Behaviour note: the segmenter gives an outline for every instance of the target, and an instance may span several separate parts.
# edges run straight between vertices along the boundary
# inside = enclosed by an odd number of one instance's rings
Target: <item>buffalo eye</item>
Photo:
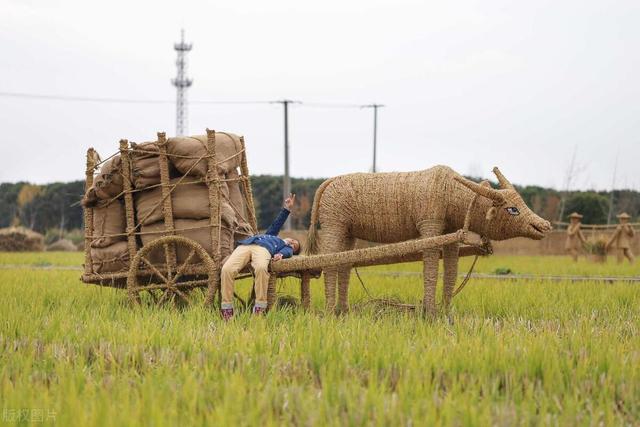
[[[504,209],[511,215],[516,216],[520,214],[519,209],[518,211],[517,207],[508,207]]]

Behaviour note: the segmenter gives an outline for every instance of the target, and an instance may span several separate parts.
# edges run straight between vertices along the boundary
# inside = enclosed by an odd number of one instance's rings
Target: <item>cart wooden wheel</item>
[[[202,246],[193,240],[180,236],[166,236],[153,241],[138,251],[131,264],[127,279],[127,288],[129,299],[134,303],[139,304],[143,293],[148,293],[155,304],[160,305],[166,303],[189,303],[187,295],[190,290],[199,287],[211,287],[212,283],[217,285],[216,277],[218,273],[214,261]],[[188,255],[182,260],[174,263],[170,260],[175,258],[174,253],[185,253]]]

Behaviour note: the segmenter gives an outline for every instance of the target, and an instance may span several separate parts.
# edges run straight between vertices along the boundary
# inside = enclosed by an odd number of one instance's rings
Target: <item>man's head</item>
[[[301,246],[299,241],[295,239],[291,238],[285,238],[284,240],[288,246],[290,246],[293,250],[294,255],[296,255],[300,253]]]

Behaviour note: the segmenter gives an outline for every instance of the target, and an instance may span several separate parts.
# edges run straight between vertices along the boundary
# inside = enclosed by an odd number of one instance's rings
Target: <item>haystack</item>
[[[73,252],[77,251],[76,245],[71,241],[67,239],[59,239],[46,247],[46,251],[54,251],[69,252]]]
[[[11,227],[9,228],[0,229],[0,251],[18,252],[35,251],[44,251],[44,237],[43,235],[26,228],[20,227]]]

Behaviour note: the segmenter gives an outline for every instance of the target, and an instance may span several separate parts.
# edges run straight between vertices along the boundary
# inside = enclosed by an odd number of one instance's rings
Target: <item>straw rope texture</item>
[[[493,189],[486,183],[479,184],[466,179],[447,166],[436,166],[423,171],[402,173],[362,173],[339,176],[326,181],[318,188],[314,201],[307,244],[307,254],[330,254],[351,249],[356,238],[381,243],[400,242],[420,238],[430,238],[466,228],[488,239],[500,240],[518,237],[541,239],[551,228],[549,222],[534,214],[526,205],[515,189],[496,167],[494,171],[501,189]],[[423,304],[426,315],[435,315],[435,287],[441,246],[445,246],[444,257],[446,281],[443,304],[448,307],[457,271],[458,248],[459,242],[439,242],[436,247],[423,249],[424,275],[425,286]],[[326,309],[341,312],[348,308],[347,297],[351,264],[341,255],[342,265],[325,269],[325,285]],[[323,230],[320,239],[317,230],[318,223]],[[391,248],[386,256],[396,255]],[[338,287],[338,302],[335,295],[336,283]]]

